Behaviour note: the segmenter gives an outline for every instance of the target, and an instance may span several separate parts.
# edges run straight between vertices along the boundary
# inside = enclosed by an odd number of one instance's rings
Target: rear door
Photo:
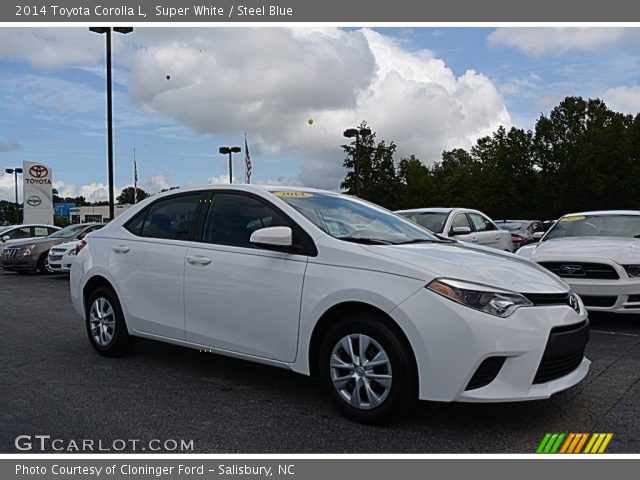
[[[511,243],[511,235],[509,232],[499,230],[493,222],[485,216],[478,213],[469,213],[468,215],[474,228],[477,239],[477,243],[484,246],[495,248],[503,250],[508,249],[510,250],[508,243]],[[508,242],[506,240],[508,236]]]
[[[185,258],[185,295],[187,340],[200,344],[229,351],[286,362],[294,362],[296,354],[300,308],[304,276],[307,265],[307,252],[289,253],[258,248],[249,242],[252,232],[261,228],[277,226],[290,226],[294,232],[294,245],[304,243],[308,238],[305,233],[278,209],[261,197],[235,192],[215,192],[204,222],[201,242],[193,242]]]
[[[116,238],[111,240],[109,247],[109,271],[115,282],[129,321],[136,331],[159,336],[184,340],[185,336],[184,321],[184,264],[187,251],[195,229],[195,220],[204,200],[204,192],[190,192],[163,198],[153,203],[127,223]]]

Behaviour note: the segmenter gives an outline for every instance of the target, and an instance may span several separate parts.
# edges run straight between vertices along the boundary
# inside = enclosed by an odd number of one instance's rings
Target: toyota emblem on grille
[[[578,276],[583,276],[586,274],[584,268],[580,265],[563,265],[559,267],[559,272],[561,275]]]
[[[569,306],[575,310],[577,312],[579,312],[580,309],[578,300],[575,295],[571,293],[569,296]]]
[[[45,166],[41,165],[34,165],[30,167],[29,172],[32,177],[38,178],[42,178],[47,176],[49,172],[47,168]]]
[[[42,199],[39,196],[35,195],[31,195],[27,200],[27,204],[31,206],[38,206],[42,203]]]

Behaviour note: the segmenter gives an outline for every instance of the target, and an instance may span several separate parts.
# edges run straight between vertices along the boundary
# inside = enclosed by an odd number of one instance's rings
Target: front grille
[[[600,279],[608,279],[612,280],[619,279],[619,275],[613,266],[607,264],[595,263],[573,262],[540,262],[539,264],[553,273],[564,278],[577,278]]]
[[[501,357],[497,356],[495,357],[490,357],[484,360],[479,366],[470,380],[465,390],[465,391],[477,389],[485,386],[491,383],[496,378],[502,367],[507,357]]]
[[[3,252],[1,257],[1,260],[10,260],[16,257],[20,249],[12,248],[6,248]]]
[[[586,307],[610,307],[614,306],[617,300],[617,296],[581,296],[581,298]]]
[[[528,299],[534,306],[555,305],[566,305],[571,306],[570,299],[570,292],[557,294],[533,293],[523,293],[522,295]]]
[[[550,333],[546,348],[532,384],[539,384],[548,382],[562,377],[569,374],[579,367],[584,357],[585,349],[589,339],[589,325],[586,320],[577,324],[558,327],[553,328]]]
[[[51,250],[52,253],[65,254],[63,253],[67,250],[66,249],[62,248],[57,248],[59,249],[53,248]]]
[[[64,255],[49,255],[49,260],[52,261],[57,261],[62,260],[63,256]]]

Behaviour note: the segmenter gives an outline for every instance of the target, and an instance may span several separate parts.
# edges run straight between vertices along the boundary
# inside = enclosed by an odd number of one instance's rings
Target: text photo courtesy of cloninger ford
[[[0,453],[486,453],[575,454],[640,453],[640,29],[633,27],[248,27],[136,26],[0,27],[0,391]]]

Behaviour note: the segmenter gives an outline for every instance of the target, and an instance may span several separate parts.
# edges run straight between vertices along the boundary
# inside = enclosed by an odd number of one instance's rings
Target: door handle
[[[113,246],[112,249],[115,253],[126,253],[130,251],[130,249],[128,246],[122,245],[115,245],[117,246]]]
[[[478,242],[478,238],[476,237],[472,237],[472,242]]]
[[[187,262],[193,265],[207,265],[211,263],[212,259],[207,257],[196,255],[194,256],[187,256],[186,258]]]
[[[499,240],[500,238],[499,234],[498,236],[497,234],[495,237],[496,240]]]

